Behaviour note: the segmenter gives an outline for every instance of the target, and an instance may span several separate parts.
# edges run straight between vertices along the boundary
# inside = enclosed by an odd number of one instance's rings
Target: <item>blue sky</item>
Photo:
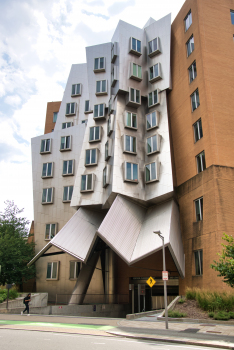
[[[120,19],[142,28],[150,16],[157,20],[171,12],[173,21],[185,0],[127,0],[123,1],[103,0],[25,0],[0,0],[0,131],[1,135],[0,144],[0,212],[5,208],[4,200],[14,200],[16,205],[20,208],[24,208],[24,214],[29,220],[33,220],[33,208],[31,162],[31,138],[43,134],[47,102],[61,100],[68,75],[72,64],[85,62],[85,47],[110,41],[116,27]]]

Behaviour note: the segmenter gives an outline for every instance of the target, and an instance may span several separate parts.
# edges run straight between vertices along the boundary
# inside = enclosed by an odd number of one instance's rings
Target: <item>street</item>
[[[62,350],[66,349],[93,350],[104,349],[119,350],[121,346],[121,350],[131,350],[135,349],[144,350],[155,348],[155,349],[172,350],[184,349],[189,350],[211,350],[216,348],[210,347],[192,346],[180,344],[176,345],[154,341],[135,340],[113,337],[94,336],[90,335],[57,333],[53,332],[44,332],[36,331],[18,330],[0,329],[0,338],[1,350],[52,350],[50,349]]]

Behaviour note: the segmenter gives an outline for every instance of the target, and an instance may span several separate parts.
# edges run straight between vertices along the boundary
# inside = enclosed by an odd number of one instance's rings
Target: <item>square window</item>
[[[203,220],[203,197],[200,198],[194,201],[195,205],[195,210],[196,220],[197,222]]]
[[[81,96],[81,85],[80,83],[78,84],[73,84],[72,87],[72,91],[71,96]]]
[[[63,202],[70,202],[72,197],[73,190],[73,186],[65,186],[63,192]]]
[[[147,147],[146,151],[147,155],[153,154],[154,153],[159,152],[160,148],[160,138],[158,134],[152,136],[147,138],[146,149]]]
[[[53,123],[56,123],[58,114],[58,112],[53,112]]]
[[[101,141],[101,131],[100,126],[96,126],[94,127],[90,127],[89,140],[89,142],[94,142]]]
[[[160,63],[158,63],[149,68],[149,82],[152,83],[153,83],[158,80],[162,79],[161,74],[161,67]]]
[[[65,136],[61,137],[60,151],[66,151],[71,150],[71,136]]]
[[[97,150],[96,148],[94,149],[90,149],[86,150],[85,157],[85,166],[97,165]]]
[[[197,90],[195,90],[193,94],[191,96],[191,100],[192,112],[199,107],[200,103],[199,96],[198,88]]]
[[[159,125],[159,112],[155,110],[154,111],[150,113],[145,116],[146,118],[146,129],[147,131],[153,129],[153,128],[157,128]]]
[[[148,96],[148,106],[149,108],[153,106],[158,105],[160,103],[159,100],[159,95],[158,91],[159,92],[157,88],[156,90],[153,90],[155,91],[149,93]]]
[[[94,114],[93,118],[95,119],[100,118],[105,118],[105,104],[97,104],[99,105],[94,105]]]
[[[66,115],[75,115],[76,111],[76,103],[74,102],[72,103],[67,103],[66,106]]]
[[[161,52],[159,46],[159,38],[154,38],[154,39],[148,42],[148,56],[151,57],[155,56],[156,55]]]
[[[139,179],[138,172],[138,164],[134,163],[126,162],[125,163],[124,181],[128,182],[132,182],[137,184],[138,182],[138,177]]]
[[[134,129],[137,130],[137,114],[130,112],[126,112],[125,115],[125,127],[128,128]]]
[[[77,279],[80,273],[82,267],[82,263],[77,261],[70,261],[70,272],[69,279],[74,280],[72,279]]]
[[[65,176],[74,175],[74,160],[65,160],[67,161],[63,161],[63,171],[62,176]]]
[[[98,57],[100,58],[95,58],[94,61],[94,72],[96,73],[105,71],[105,58],[103,57]]]
[[[44,188],[42,192],[42,204],[52,204],[53,202],[53,188]]]
[[[51,153],[51,139],[43,139],[42,141],[41,139],[41,143],[40,152],[42,154],[47,153]]]
[[[48,262],[47,267],[47,272],[46,279],[49,280],[57,280],[58,278],[58,273],[59,263],[58,261],[56,262]]]
[[[197,276],[201,275],[199,276],[203,275],[203,250],[196,250],[198,251],[194,251],[195,267],[195,273]]]
[[[197,74],[196,66],[196,62],[195,60],[189,68],[188,67],[189,75],[189,83],[190,83],[196,78]]]
[[[85,175],[82,175],[81,178],[81,188],[80,192],[90,192],[94,190],[93,187],[94,189],[94,174],[89,174]]]
[[[203,137],[203,133],[201,119],[199,119],[193,126],[194,132],[194,136],[195,142],[196,142],[202,138]]]
[[[50,163],[43,163],[42,170],[42,176],[40,177],[44,178],[48,178],[53,177],[53,164],[52,162]]]
[[[107,187],[109,185],[110,181],[110,165],[106,165],[104,169],[103,170],[103,188]]]
[[[124,135],[123,138],[124,142],[124,146],[123,148],[125,153],[130,153],[135,154],[137,153],[136,138],[137,137],[130,136],[128,135]]]
[[[206,168],[205,156],[204,151],[202,152],[196,156],[197,168],[197,172],[199,173],[205,170]]]
[[[55,223],[49,223],[51,224],[46,224],[45,233],[45,240],[51,240],[56,235],[57,231],[57,224]]]
[[[129,53],[132,53],[138,56],[141,56],[142,52],[141,54],[141,41],[136,39],[136,38],[131,37],[130,40],[130,49]]]
[[[131,62],[130,63],[130,74],[129,78],[139,81],[142,81],[142,67],[139,65],[135,63]]]
[[[192,16],[191,9],[186,16],[184,20],[185,30],[185,32],[188,30],[192,23]]]
[[[159,164],[157,161],[145,165],[145,184],[153,182],[158,181],[159,177]]]
[[[231,22],[234,26],[234,10],[230,10],[231,20]]]
[[[96,81],[96,95],[103,95],[107,94],[107,80],[99,80],[101,81]]]
[[[66,123],[62,123],[62,129],[65,129],[71,127],[73,125],[72,122],[64,122]]]
[[[193,35],[192,35],[186,44],[187,50],[187,57],[191,55],[190,54],[194,51],[194,40]]]

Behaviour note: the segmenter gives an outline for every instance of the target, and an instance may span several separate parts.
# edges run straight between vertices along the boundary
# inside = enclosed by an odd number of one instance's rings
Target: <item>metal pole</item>
[[[8,305],[9,293],[9,289],[8,287],[7,298],[7,303],[6,307],[8,310]]]
[[[166,280],[164,280],[164,299],[165,315],[165,324],[167,330],[168,328],[168,318],[167,301],[167,289]],[[165,253],[164,241],[164,237],[160,235],[161,238],[163,242],[163,271],[166,271]]]

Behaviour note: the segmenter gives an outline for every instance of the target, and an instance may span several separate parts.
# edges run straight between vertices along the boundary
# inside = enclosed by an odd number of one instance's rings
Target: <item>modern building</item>
[[[233,224],[234,160],[231,146],[234,132],[231,121],[233,113],[234,43],[234,1],[187,0],[172,24],[170,15],[156,21],[151,17],[142,29],[120,21],[116,29],[111,42],[86,48],[87,63],[72,65],[62,101],[48,104],[44,135],[32,139],[32,156],[34,203],[34,231],[37,255],[30,263],[36,262],[37,272],[37,292],[48,291],[50,300],[71,303],[114,302],[129,303],[132,297],[135,301],[135,310],[156,308],[163,293],[162,268],[162,241],[155,231],[161,232],[165,239],[166,253],[166,262],[169,278],[167,282],[169,298],[184,293],[186,287],[199,287],[218,290],[227,288],[210,266],[220,249],[223,232],[232,234]],[[151,276],[157,282],[152,289],[145,282]]]

